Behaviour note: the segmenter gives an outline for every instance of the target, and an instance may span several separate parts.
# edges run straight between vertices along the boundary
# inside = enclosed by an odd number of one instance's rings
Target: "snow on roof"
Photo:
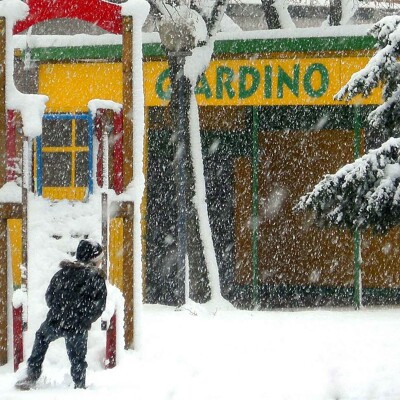
[[[400,9],[400,4],[396,3],[393,1],[381,1],[377,0],[367,1],[361,1],[353,0],[354,2],[358,2],[359,7],[365,7],[374,8],[381,9],[379,8],[388,9]],[[286,5],[289,6],[293,5],[304,6],[317,6],[330,7],[330,0],[286,0]],[[261,0],[231,0],[229,5],[238,5],[242,4],[251,5],[261,5]]]
[[[222,40],[265,39],[303,38],[314,37],[340,37],[363,36],[367,35],[369,30],[373,25],[350,25],[336,26],[316,27],[304,28],[282,29],[252,31],[230,32],[220,32],[217,36],[217,40]]]
[[[217,40],[240,40],[263,39],[299,38],[314,37],[336,37],[365,36],[373,25],[349,25],[333,27],[334,26],[269,30],[221,32],[217,34]],[[70,46],[74,47],[85,46],[108,45],[118,45],[122,44],[122,39],[121,35],[106,34],[102,35],[79,34],[70,36],[66,35],[34,35],[30,36],[24,35],[14,35],[14,47],[20,49],[24,49],[28,47],[35,48],[65,47]],[[160,43],[160,37],[156,31],[151,33],[143,33],[143,43]]]

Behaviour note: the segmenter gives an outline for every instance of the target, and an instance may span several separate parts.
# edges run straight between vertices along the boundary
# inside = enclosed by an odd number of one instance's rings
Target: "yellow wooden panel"
[[[86,187],[43,187],[42,192],[42,196],[51,200],[62,200],[64,199],[69,200],[73,200],[82,201],[85,197],[87,189]]]
[[[21,287],[22,279],[21,264],[22,266],[22,219],[8,219],[7,224],[9,237],[10,249],[10,258],[12,271],[13,285],[15,289]]]
[[[46,112],[53,112],[60,111],[67,112],[87,111],[89,101],[93,99],[105,99],[117,102],[122,103],[122,63],[80,63],[70,64],[41,64],[39,67],[39,93],[49,96],[49,100],[46,105]]]
[[[323,57],[307,57],[302,54],[294,54],[292,58],[265,58],[259,59],[213,60],[196,90],[199,105],[225,106],[230,105],[325,105],[344,104],[333,99],[333,97],[355,72],[361,69],[370,60],[367,56]],[[61,111],[68,112],[87,111],[87,105],[90,100],[98,98],[112,100],[122,104],[122,63],[70,63],[68,64],[41,64],[39,68],[39,93],[48,95],[47,112]],[[167,62],[153,61],[144,63],[145,106],[164,106],[168,104],[169,77],[167,71],[168,66]],[[381,104],[380,91],[376,90],[371,97],[354,99],[351,103],[370,104]]]
[[[110,259],[109,277],[110,283],[114,285],[123,291],[123,225],[123,218],[114,218],[110,220],[109,250],[109,261]]]
[[[293,58],[250,59],[228,60],[215,60],[211,62],[204,76],[197,86],[196,92],[199,105],[203,106],[212,105],[218,106],[281,105],[331,105],[344,104],[344,102],[335,101],[333,97],[350,78],[353,73],[361,69],[369,61],[369,57],[307,57],[294,55]],[[164,106],[168,103],[169,93],[169,77],[167,71],[168,66],[167,62],[144,62],[145,102],[147,106]],[[350,102],[360,104],[381,104],[380,90],[376,90],[367,98],[359,97]]]

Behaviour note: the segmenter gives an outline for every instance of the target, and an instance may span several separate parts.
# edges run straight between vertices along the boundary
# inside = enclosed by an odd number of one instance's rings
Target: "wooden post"
[[[7,121],[6,98],[6,29],[6,21],[4,17],[1,17],[0,20],[0,188],[6,183],[7,151]]]
[[[123,78],[123,188],[126,189],[133,179],[133,89],[132,85],[133,81],[133,22],[131,16],[123,16],[123,49],[122,56]]]
[[[133,257],[133,217],[134,213],[133,202],[126,202],[125,204],[123,217],[124,221],[124,239],[125,237],[123,248],[124,255],[123,259],[124,277],[125,308],[125,348],[132,348],[134,345],[133,341],[134,337],[134,275],[133,270],[134,266]]]
[[[123,16],[123,52],[122,56],[123,74],[123,169],[123,190],[127,190],[126,189],[133,179],[133,75],[133,20],[131,16]],[[123,290],[125,301],[124,328],[125,348],[133,348],[134,331],[133,316],[134,311],[133,290],[134,284],[133,275],[133,202],[125,202],[120,204],[120,212],[119,216],[123,218],[124,222],[124,244],[123,253],[124,285]]]

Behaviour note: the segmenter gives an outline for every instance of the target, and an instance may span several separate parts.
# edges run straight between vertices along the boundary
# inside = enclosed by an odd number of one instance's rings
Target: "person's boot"
[[[86,389],[86,387],[85,383],[79,382],[77,383],[75,383],[74,388],[77,389]]]
[[[15,383],[15,388],[22,391],[27,391],[35,388],[36,386],[37,379],[35,379],[29,375],[19,380]]]

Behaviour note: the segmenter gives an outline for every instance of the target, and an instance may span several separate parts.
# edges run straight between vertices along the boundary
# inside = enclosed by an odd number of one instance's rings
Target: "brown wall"
[[[364,233],[362,237],[362,275],[363,287],[382,288],[400,287],[400,251],[399,247],[400,239],[400,228],[394,228],[383,236],[376,236],[369,232]]]
[[[353,242],[350,233],[336,230],[320,229],[311,225],[306,215],[293,213],[292,209],[298,199],[315,185],[324,174],[335,171],[342,165],[353,160],[353,133],[349,131],[319,131],[317,132],[262,132],[259,136],[260,155],[259,166],[259,231],[258,249],[260,281],[266,284],[286,284],[293,285],[310,284],[332,286],[352,285],[353,277]],[[251,165],[249,159],[238,159],[235,165],[235,186],[236,266],[236,278],[239,283],[251,283],[252,270],[251,233],[250,223],[251,209]]]

